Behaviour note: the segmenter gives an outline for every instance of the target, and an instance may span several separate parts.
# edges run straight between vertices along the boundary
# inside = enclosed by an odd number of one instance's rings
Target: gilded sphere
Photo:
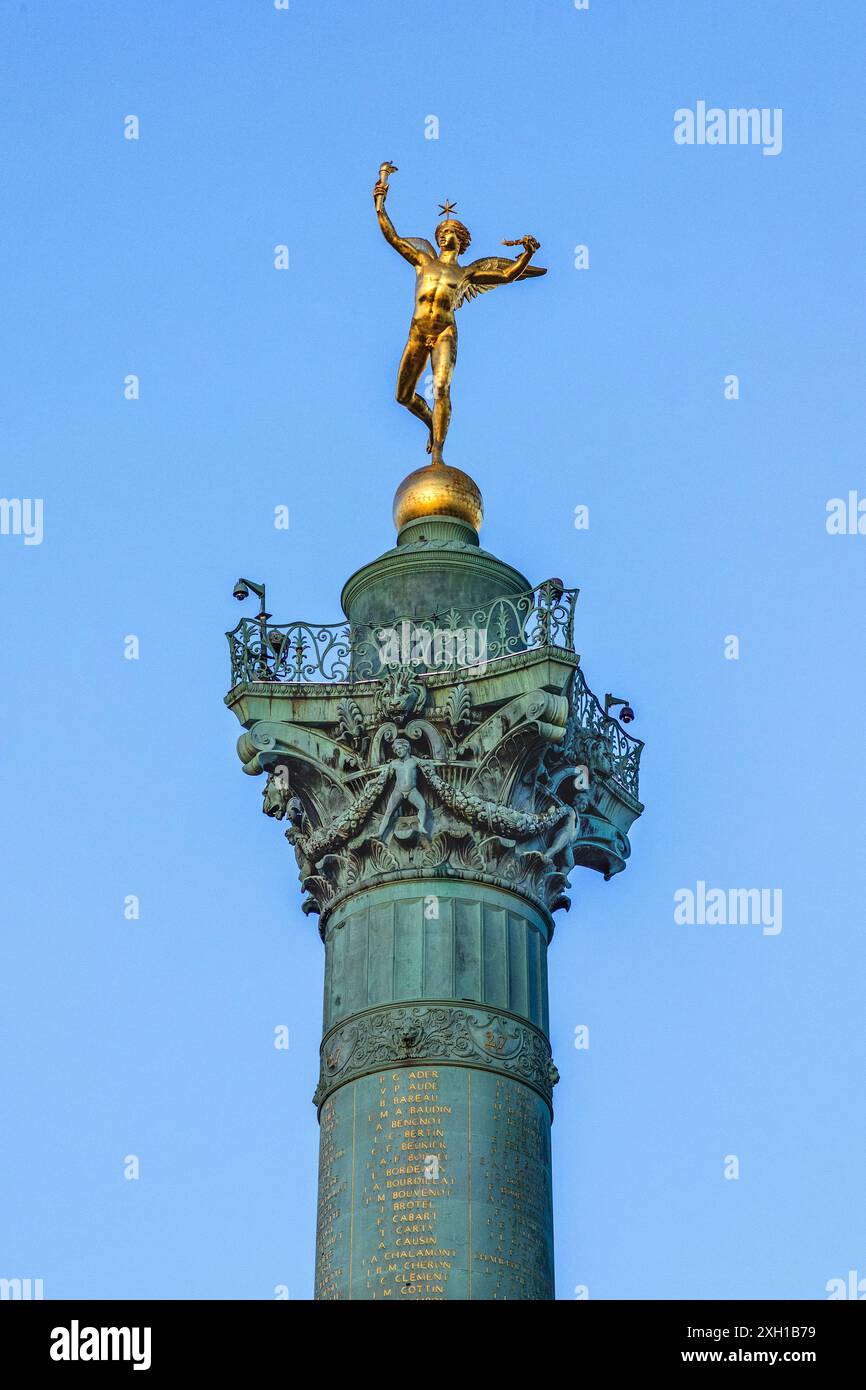
[[[480,530],[483,514],[483,505],[481,493],[474,481],[462,471],[444,464],[430,464],[413,471],[401,482],[394,497],[393,516],[398,531],[409,522],[426,516],[441,515],[456,517],[470,524],[476,531]]]

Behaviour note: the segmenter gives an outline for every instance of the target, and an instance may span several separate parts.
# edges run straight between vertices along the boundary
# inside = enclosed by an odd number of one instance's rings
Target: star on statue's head
[[[444,203],[439,205],[440,212],[443,219],[449,219],[456,209],[456,205],[447,200]]]

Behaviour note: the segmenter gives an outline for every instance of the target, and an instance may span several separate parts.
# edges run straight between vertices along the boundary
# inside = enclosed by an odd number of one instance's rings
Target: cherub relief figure
[[[407,801],[417,812],[418,828],[426,835],[427,804],[417,787],[418,758],[411,756],[411,744],[405,736],[398,736],[394,741],[393,747],[395,758],[387,765],[394,775],[394,786],[379,826],[378,839],[387,839],[391,832],[393,821],[402,803]]]

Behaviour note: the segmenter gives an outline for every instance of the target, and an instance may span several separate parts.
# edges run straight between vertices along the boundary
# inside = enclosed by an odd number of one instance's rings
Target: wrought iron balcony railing
[[[607,746],[611,762],[611,776],[634,797],[638,799],[640,757],[644,745],[642,741],[626,733],[619,722],[605,711],[598,699],[588,687],[582,669],[578,666],[574,674],[573,697],[575,718],[582,731],[591,736],[603,738]]]
[[[548,646],[574,652],[574,612],[578,589],[564,589],[557,581],[548,581],[525,593],[501,598],[464,616],[455,610],[423,619],[400,619],[387,627],[359,624],[318,625],[304,622],[271,625],[265,617],[241,620],[227,636],[230,648],[232,685],[253,682],[299,683],[352,682],[375,679],[395,663],[428,672],[477,668],[503,657]],[[606,742],[613,779],[637,799],[642,742],[626,733],[619,722],[606,712],[587,684],[580,666],[575,666],[573,690],[574,712],[579,729]]]
[[[443,671],[482,666],[501,657],[546,646],[574,651],[574,608],[579,590],[564,588],[556,581],[547,581],[531,591],[494,600],[491,604],[464,615],[455,610],[429,617],[397,619],[391,626],[346,623],[327,625],[306,623],[270,624],[266,618],[243,618],[227,636],[230,648],[232,685],[249,682],[351,682],[373,679],[395,662],[413,665],[418,671]]]

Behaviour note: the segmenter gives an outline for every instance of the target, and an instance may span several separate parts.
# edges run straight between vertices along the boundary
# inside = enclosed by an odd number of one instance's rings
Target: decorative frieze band
[[[493,1071],[525,1083],[538,1092],[552,1108],[552,1089],[559,1078],[546,1036],[533,1025],[509,1013],[484,1006],[461,1006],[445,1001],[394,1005],[362,1012],[327,1032],[321,1044],[320,1080],[312,1100],[319,1110],[330,1094],[351,1080],[392,1067],[412,1065],[462,1065]]]

